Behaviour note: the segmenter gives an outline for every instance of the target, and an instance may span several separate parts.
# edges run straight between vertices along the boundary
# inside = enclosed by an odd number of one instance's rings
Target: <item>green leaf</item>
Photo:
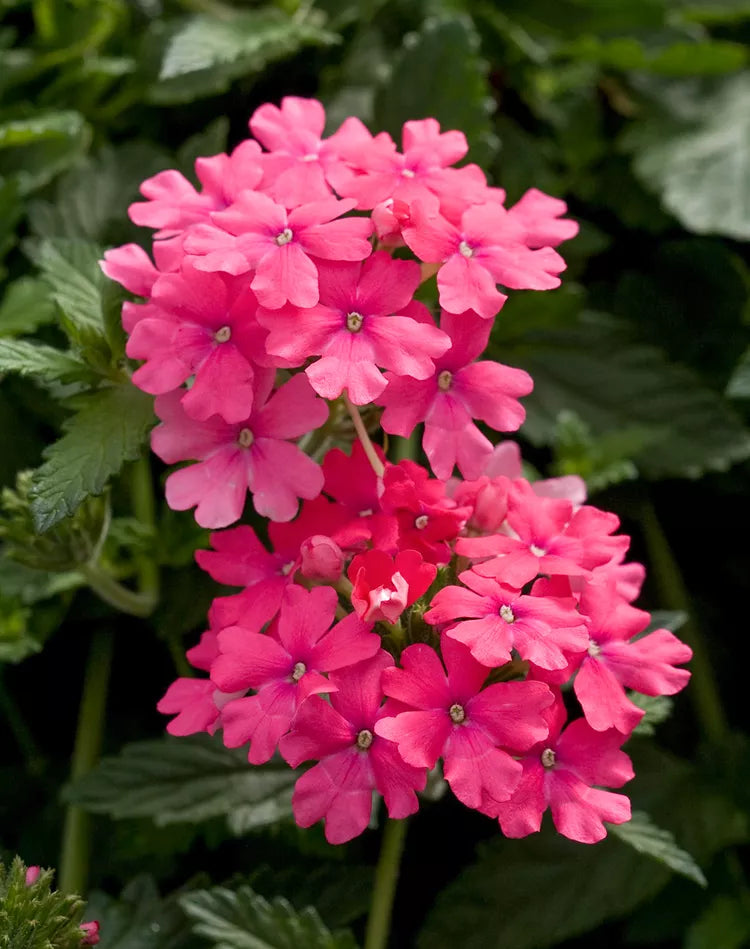
[[[87,496],[100,494],[111,477],[118,473],[124,463],[138,457],[154,420],[152,398],[131,385],[106,388],[80,397],[76,414],[67,419],[63,426],[65,435],[44,451],[45,463],[33,473],[32,512],[36,529],[41,532],[46,531],[64,517],[73,513]]]
[[[741,240],[750,238],[750,110],[747,106],[750,95],[750,76],[745,72],[727,79],[711,94],[704,94],[700,100],[700,107],[691,119],[670,118],[662,112],[634,123],[623,138],[623,146],[633,152],[634,170],[646,186],[660,195],[663,204],[688,230],[701,234],[715,233]]]
[[[315,909],[310,907],[298,912],[281,896],[269,902],[245,885],[235,891],[222,887],[187,894],[180,899],[180,905],[194,922],[194,932],[212,940],[214,949],[339,949],[355,949],[355,943],[350,933],[343,931],[333,933],[324,925]]]
[[[243,76],[260,73],[269,63],[292,56],[306,45],[332,45],[339,37],[323,28],[323,18],[319,11],[313,10],[291,17],[273,6],[258,10],[243,11],[223,20],[199,13],[185,21],[167,41],[157,82],[149,89],[149,99],[159,104],[175,104],[226,91],[234,80]]]
[[[691,41],[684,39],[652,46],[634,36],[625,36],[608,39],[587,35],[567,45],[558,52],[579,61],[594,62],[600,65],[620,70],[636,70],[671,76],[689,76],[718,74],[737,71],[747,63],[747,50],[741,44],[727,41]]]
[[[16,339],[5,339],[0,346],[0,373],[12,372],[25,376],[35,377],[43,381],[76,382],[95,383],[98,377],[82,362],[74,355],[35,341]]]
[[[734,898],[722,894],[715,899],[687,931],[684,949],[745,949],[750,941],[750,902],[746,896]]]
[[[50,295],[49,287],[41,280],[30,277],[22,277],[9,285],[0,303],[0,337],[30,333],[39,326],[47,324],[54,320],[56,311]]]
[[[477,862],[464,871],[440,894],[417,943],[418,949],[441,949],[453,945],[468,949],[542,949],[595,928],[606,919],[626,915],[641,902],[653,896],[667,881],[670,872],[659,864],[644,861],[634,850],[618,840],[609,838],[595,845],[578,844],[556,835],[548,828],[540,834],[520,840],[495,839],[480,847]]]
[[[481,164],[490,160],[497,151],[498,141],[492,130],[490,119],[494,106],[487,80],[488,65],[479,55],[479,36],[469,16],[456,16],[448,18],[431,18],[425,21],[420,31],[407,34],[388,80],[379,89],[375,104],[375,126],[388,132],[399,142],[404,121],[432,117],[439,121],[443,130],[459,129],[465,133],[470,145],[470,157]]]
[[[745,351],[737,365],[727,385],[726,392],[727,397],[738,399],[746,399],[750,398],[750,348]]]
[[[670,832],[659,828],[652,821],[648,814],[635,810],[630,821],[619,825],[608,825],[609,832],[632,847],[638,852],[649,856],[667,866],[675,872],[692,880],[702,887],[707,887],[707,882],[703,873],[692,856],[676,844],[674,837]]]
[[[84,152],[90,140],[90,130],[82,115],[72,111],[57,110],[48,112],[38,112],[28,117],[0,123],[0,177],[14,177],[22,196],[46,184],[57,174],[75,162]]]
[[[100,922],[101,931],[99,949],[197,949],[197,941],[191,934],[189,924],[175,897],[162,899],[151,876],[142,875],[129,882],[117,899],[100,892],[94,892],[89,899],[87,914]]]
[[[677,477],[697,477],[709,470],[724,471],[732,464],[750,456],[750,433],[733,409],[718,394],[704,386],[692,371],[670,362],[659,349],[632,341],[627,325],[602,314],[584,313],[575,325],[537,330],[524,328],[523,319],[530,307],[544,313],[545,303],[529,293],[525,302],[514,296],[498,320],[490,343],[493,355],[504,363],[526,369],[534,380],[534,391],[524,401],[528,413],[523,433],[537,444],[552,444],[559,414],[564,408],[577,414],[590,428],[595,437],[632,428],[650,431],[653,437],[645,449],[631,457],[640,472],[650,478]]]
[[[291,793],[297,774],[283,762],[273,761],[263,766],[249,766],[245,749],[225,749],[220,741],[200,735],[187,738],[169,738],[126,745],[118,756],[104,759],[95,770],[67,790],[66,799],[89,811],[108,814],[114,818],[135,817],[150,817],[159,825],[181,822],[200,822],[212,817],[225,816],[233,833],[241,834],[252,828],[274,823],[291,816]]]
[[[632,735],[649,736],[655,734],[655,726],[668,719],[671,714],[674,705],[673,700],[666,696],[648,696],[635,692],[628,692],[628,697],[632,703],[645,711],[645,715],[633,731]]]

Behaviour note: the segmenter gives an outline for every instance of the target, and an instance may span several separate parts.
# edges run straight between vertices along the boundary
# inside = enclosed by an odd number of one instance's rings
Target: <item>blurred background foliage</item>
[[[0,487],[0,701],[11,738],[3,746],[0,847],[92,887],[89,913],[102,919],[102,949],[349,947],[362,931],[377,850],[377,832],[335,850],[317,829],[300,833],[289,819],[290,771],[249,768],[238,755],[204,740],[167,741],[154,706],[202,628],[214,586],[192,563],[192,551],[207,541],[188,514],[174,515],[161,502],[162,470],[143,453],[152,419],[150,401],[128,385],[118,313],[123,296],[100,275],[96,262],[107,245],[148,240],[126,218],[141,179],[169,166],[191,175],[194,158],[236,145],[255,106],[290,94],[322,98],[333,130],[349,114],[398,138],[403,120],[432,116],[467,133],[473,158],[514,202],[531,186],[565,198],[582,231],[563,250],[569,265],[560,291],[513,295],[496,322],[491,355],[534,375],[521,442],[529,462],[542,474],[580,473],[597,505],[617,511],[650,573],[640,605],[663,610],[695,649],[692,686],[673,703],[653,703],[646,720],[654,738],[630,741],[637,776],[629,789],[636,810],[648,812],[663,832],[645,822],[594,847],[573,844],[548,832],[522,841],[504,841],[493,823],[436,794],[411,823],[392,946],[532,949],[549,946],[738,949],[750,945],[750,894],[747,881],[750,748],[744,674],[750,660],[747,630],[750,377],[750,2],[746,0],[279,0],[275,3],[210,0],[0,0]],[[72,753],[81,691],[102,720],[100,741]],[[93,842],[89,867],[59,853],[62,824]],[[677,864],[669,840],[694,855],[707,886]],[[101,744],[108,757],[91,772]]]

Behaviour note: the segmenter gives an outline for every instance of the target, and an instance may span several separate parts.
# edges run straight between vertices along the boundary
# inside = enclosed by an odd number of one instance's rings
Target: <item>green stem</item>
[[[108,685],[112,661],[113,639],[111,632],[100,630],[93,635],[87,662],[71,767],[71,780],[75,782],[89,772],[97,762],[101,751]],[[64,824],[59,872],[59,887],[63,892],[84,894],[87,888],[91,843],[90,816],[80,808],[70,805],[67,809]]]
[[[343,401],[352,420],[354,427],[367,457],[373,469],[378,477],[382,477],[384,473],[384,466],[377,454],[357,408],[351,403],[346,392],[343,395]]]
[[[130,590],[123,586],[98,564],[90,563],[82,566],[80,570],[88,585],[101,599],[121,612],[140,617],[145,617],[151,614],[156,604],[156,595],[152,592],[138,593]]]
[[[729,730],[721,699],[720,690],[711,664],[708,644],[694,619],[694,610],[684,580],[652,504],[646,501],[641,508],[640,519],[648,551],[651,570],[660,600],[666,608],[686,612],[689,620],[680,628],[680,636],[693,649],[693,659],[691,663],[692,677],[688,692],[694,704],[698,720],[706,737],[713,742],[719,743],[725,738]]]
[[[384,949],[387,945],[393,904],[399,872],[400,862],[406,836],[407,820],[398,820],[388,819],[385,825],[381,845],[380,855],[375,875],[374,887],[367,925],[364,949]]]
[[[133,465],[131,477],[131,496],[134,514],[137,520],[155,532],[155,502],[150,465],[148,457],[143,455]],[[138,575],[138,589],[143,594],[151,594],[156,601],[159,591],[159,574],[158,567],[153,557],[146,552],[139,555],[137,559]]]

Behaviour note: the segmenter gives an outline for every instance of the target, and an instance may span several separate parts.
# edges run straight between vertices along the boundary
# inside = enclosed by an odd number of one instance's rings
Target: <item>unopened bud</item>
[[[25,878],[25,883],[27,887],[32,886],[36,883],[39,878],[41,871],[41,867],[36,865],[27,867]]]
[[[301,574],[307,578],[331,581],[335,581],[341,576],[344,565],[344,556],[342,550],[336,542],[326,535],[313,535],[303,542],[300,548],[301,560]]]

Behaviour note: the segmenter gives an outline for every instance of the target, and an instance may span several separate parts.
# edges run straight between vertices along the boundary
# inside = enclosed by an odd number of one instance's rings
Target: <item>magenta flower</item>
[[[548,735],[548,726],[542,711],[553,703],[553,695],[548,686],[539,682],[497,683],[482,689],[487,676],[487,668],[473,659],[467,647],[443,635],[441,649],[447,670],[447,676],[436,651],[424,643],[408,646],[401,655],[401,668],[386,669],[383,674],[383,689],[386,695],[396,700],[398,711],[380,719],[374,728],[377,734],[397,743],[399,751],[406,762],[416,767],[433,768],[440,756],[444,761],[444,774],[455,795],[466,805],[494,815],[496,805],[509,799],[521,778],[522,768],[502,746],[524,750]]]
[[[152,297],[153,315],[142,318],[133,329],[126,348],[128,357],[147,360],[133,375],[133,382],[145,391],[155,395],[170,392],[194,375],[193,385],[182,397],[182,406],[191,417],[202,421],[217,413],[227,422],[236,422],[246,419],[252,408],[254,389],[253,363],[268,364],[263,343],[265,332],[255,319],[256,299],[246,282],[220,274],[203,273],[186,264],[181,273],[163,275],[154,285]]]
[[[387,383],[379,368],[392,369],[396,374],[426,379],[434,370],[434,358],[442,354],[450,344],[446,335],[436,328],[425,307],[412,299],[420,280],[420,267],[413,261],[394,260],[383,250],[361,263],[339,262],[319,265],[320,304],[303,311],[295,307],[259,311],[259,320],[270,331],[266,344],[268,353],[288,360],[291,365],[302,365],[310,356],[321,355],[305,371],[315,391],[326,399],[336,399],[345,389],[355,405],[367,404],[380,395]],[[427,319],[414,320],[413,315]]]
[[[549,737],[528,750],[521,759],[524,775],[509,802],[499,804],[496,812],[504,834],[515,839],[539,831],[544,813],[549,806],[556,829],[570,839],[584,843],[596,843],[608,834],[604,821],[619,824],[627,822],[631,816],[630,800],[624,795],[613,793],[593,785],[620,787],[634,776],[630,759],[620,748],[625,738],[615,729],[604,732],[594,731],[583,718],[575,720],[561,733],[566,715],[562,700],[551,707]]]
[[[196,507],[196,520],[201,526],[213,528],[227,526],[241,517],[247,491],[252,493],[254,507],[259,514],[280,521],[291,520],[297,512],[299,498],[314,498],[324,485],[321,468],[287,439],[296,438],[321,425],[327,417],[328,406],[316,397],[303,374],[295,376],[269,397],[273,373],[256,390],[253,412],[246,419],[230,425],[215,416],[203,423],[189,418],[181,407],[179,392],[157,396],[155,408],[162,423],[152,431],[152,448],[161,459],[170,464],[198,458],[198,463],[173,472],[166,481],[166,500],[175,511]]]
[[[415,790],[422,790],[426,783],[426,769],[413,767],[404,762],[395,744],[377,735],[376,724],[383,715],[381,677],[383,670],[393,666],[393,657],[381,650],[371,659],[331,674],[330,681],[338,689],[330,694],[330,704],[315,695],[300,708],[290,732],[280,740],[280,751],[285,760],[294,768],[306,760],[317,759],[318,763],[298,779],[292,800],[295,819],[300,826],[307,827],[324,818],[326,839],[333,844],[345,842],[365,831],[371,815],[373,789],[383,794],[390,817],[399,819],[409,816],[419,808]]]
[[[437,569],[432,563],[426,563],[418,552],[413,550],[403,550],[393,558],[382,550],[374,549],[353,557],[348,570],[348,576],[353,585],[351,600],[356,613],[363,619],[370,622],[384,620],[395,624],[403,611],[425,593],[437,575]]]
[[[32,865],[27,868],[25,875],[25,885],[28,887],[33,886],[37,881],[41,873],[41,867],[37,865]]]
[[[442,264],[437,277],[441,308],[457,315],[471,309],[486,319],[492,319],[508,298],[497,290],[496,284],[515,289],[551,289],[561,285],[557,274],[566,268],[564,260],[549,246],[532,251],[525,242],[525,231],[499,203],[493,202],[472,206],[463,212],[459,226],[453,225],[430,202],[416,201],[411,208],[411,224],[402,230],[404,240],[420,260]]]
[[[92,946],[97,945],[100,941],[100,925],[98,921],[93,921],[83,922],[79,927],[83,934],[80,945],[83,946]]]
[[[435,624],[451,623],[446,635],[468,646],[474,658],[485,667],[498,667],[512,660],[511,650],[516,650],[521,659],[527,660],[544,669],[562,669],[568,666],[568,652],[584,652],[587,642],[583,619],[566,600],[545,596],[530,596],[521,594],[520,589],[508,586],[470,570],[462,572],[459,578],[465,586],[446,586],[434,596],[430,610],[425,614],[425,621]]]
[[[371,253],[369,238],[373,224],[368,218],[358,217],[335,220],[355,206],[353,201],[330,198],[302,205],[289,212],[266,195],[245,190],[229,209],[211,215],[212,224],[196,225],[185,238],[187,253],[201,255],[193,264],[204,271],[222,271],[236,275],[255,270],[251,286],[262,306],[275,309],[287,303],[302,307],[313,307],[319,300],[317,260],[361,261]]]
[[[283,596],[276,633],[277,638],[238,625],[224,629],[218,633],[220,654],[211,667],[211,679],[224,692],[252,689],[257,690],[255,695],[235,699],[224,708],[222,717],[224,741],[228,747],[238,747],[250,741],[248,760],[255,764],[265,763],[273,754],[280,737],[287,732],[298,709],[311,695],[335,690],[335,686],[322,673],[348,666],[375,655],[380,645],[380,637],[370,632],[371,627],[352,613],[331,628],[338,600],[336,593],[331,587],[317,587],[310,591],[291,584]]]
[[[405,437],[409,436],[418,422],[425,422],[423,446],[435,475],[444,481],[449,478],[456,463],[465,478],[479,478],[493,451],[493,446],[472,421],[480,418],[497,431],[515,431],[525,419],[525,411],[517,399],[532,392],[532,379],[525,371],[508,367],[492,361],[474,362],[487,345],[491,324],[471,311],[458,315],[442,312],[440,329],[451,338],[451,348],[436,359],[432,376],[423,380],[387,373],[388,385],[377,401],[386,407],[380,423],[385,431]]]
[[[578,234],[579,226],[577,222],[569,219],[562,219],[562,215],[568,212],[566,202],[545,193],[535,188],[527,190],[516,204],[508,209],[508,214],[514,222],[521,225],[525,232],[524,242],[531,248],[554,247]]]
[[[617,592],[614,578],[607,582],[587,583],[581,595],[580,608],[588,633],[587,652],[574,679],[574,688],[588,722],[597,732],[613,728],[626,735],[630,734],[645,713],[627,698],[623,687],[628,687],[647,695],[672,695],[680,691],[688,682],[691,672],[674,667],[692,659],[692,650],[666,629],[660,629],[634,640],[648,625],[650,614],[626,604]]]

